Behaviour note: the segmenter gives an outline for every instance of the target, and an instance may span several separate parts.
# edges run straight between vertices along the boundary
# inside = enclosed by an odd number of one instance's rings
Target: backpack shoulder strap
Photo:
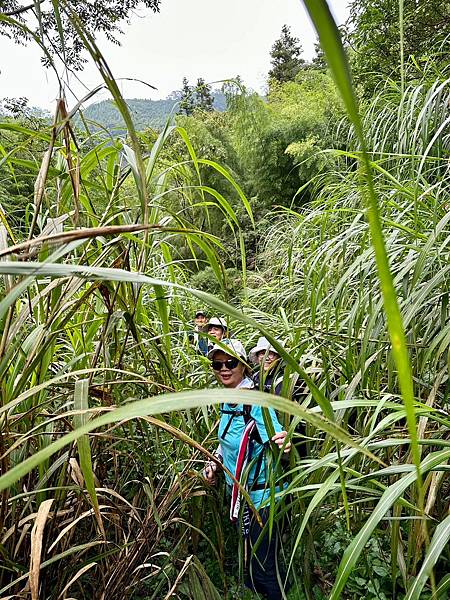
[[[245,413],[244,411],[240,411],[232,410],[234,411],[224,409],[224,406],[221,402],[220,407],[220,413],[221,415],[225,414],[230,415],[229,419],[226,425],[222,434],[222,437],[224,440],[229,430],[231,425],[232,425],[233,419],[239,416],[244,416],[245,424],[247,424],[248,420],[245,420]]]
[[[252,406],[247,404],[246,404],[244,405],[243,406],[243,416],[245,424],[246,424],[253,418],[251,414]],[[257,426],[255,426],[251,434],[251,439],[259,443],[259,444],[263,444],[260,434],[258,430]]]

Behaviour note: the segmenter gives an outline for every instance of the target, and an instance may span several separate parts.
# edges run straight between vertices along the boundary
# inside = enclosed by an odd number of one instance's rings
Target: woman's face
[[[280,357],[276,352],[272,351],[267,352],[264,350],[259,351],[256,356],[259,366],[263,361],[263,369],[266,370],[270,369],[274,362],[278,360]]]
[[[214,369],[215,375],[218,380],[224,387],[231,388],[235,388],[240,384],[244,377],[244,366],[240,361],[234,368],[230,368],[225,364],[228,360],[236,358],[222,351],[217,351],[214,353],[213,360],[214,366],[218,366],[221,361],[220,370]]]

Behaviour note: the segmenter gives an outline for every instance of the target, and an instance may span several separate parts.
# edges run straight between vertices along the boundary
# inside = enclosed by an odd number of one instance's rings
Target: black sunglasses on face
[[[237,367],[240,361],[236,358],[231,358],[224,361],[214,360],[211,361],[212,369],[216,371],[220,371],[224,365],[226,369],[231,370]]]

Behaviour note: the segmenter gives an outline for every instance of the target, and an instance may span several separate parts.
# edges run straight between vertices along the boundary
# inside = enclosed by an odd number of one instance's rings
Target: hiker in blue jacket
[[[196,348],[197,352],[205,356],[207,355],[208,351],[208,340],[206,336],[207,330],[207,324],[208,320],[205,311],[201,310],[196,310],[194,318],[194,330],[189,335],[189,340],[192,345]]]
[[[268,520],[269,507],[260,507],[270,496],[270,486],[268,482],[268,462],[269,442],[273,442],[286,453],[290,452],[291,444],[286,441],[287,432],[283,430],[273,409],[269,409],[275,433],[270,440],[265,426],[261,407],[248,405],[223,403],[220,410],[221,414],[218,435],[220,446],[215,454],[223,464],[247,490],[263,524]],[[277,558],[279,539],[277,532],[265,533],[256,550],[252,552],[251,547],[258,541],[262,528],[246,504],[242,512],[242,531],[244,536],[246,564],[246,576],[245,583],[247,587],[262,594],[270,600],[280,600],[283,596],[277,574]],[[208,356],[217,379],[227,389],[253,389],[254,385],[246,363],[246,353],[240,341],[235,339],[224,339],[209,351]],[[241,500],[239,488],[230,476],[225,472],[226,483],[231,497],[230,514],[231,520],[236,522],[239,517]],[[205,467],[204,476],[211,485],[216,482],[217,463],[208,461]],[[223,345],[228,347],[230,352],[224,352]]]

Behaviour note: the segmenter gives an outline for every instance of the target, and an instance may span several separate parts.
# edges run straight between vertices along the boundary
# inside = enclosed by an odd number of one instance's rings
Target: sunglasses
[[[214,360],[211,361],[212,370],[219,371],[225,366],[226,369],[231,370],[237,367],[240,361],[236,358],[233,357],[224,361]]]

